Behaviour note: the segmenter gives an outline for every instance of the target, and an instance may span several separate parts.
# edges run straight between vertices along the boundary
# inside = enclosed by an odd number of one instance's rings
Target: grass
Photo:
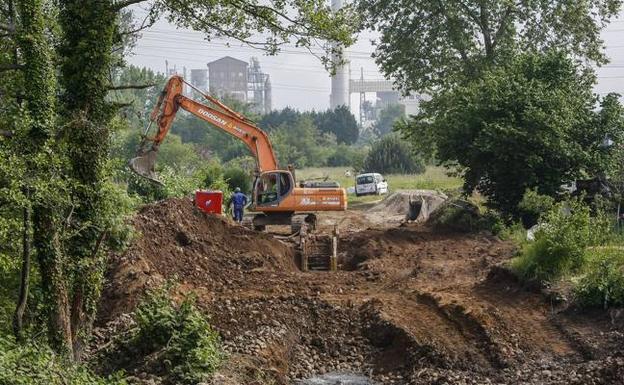
[[[448,176],[446,168],[440,167],[429,166],[424,173],[413,175],[384,175],[389,184],[389,193],[399,190],[421,189],[434,190],[451,190],[456,189],[462,186],[462,179]],[[348,178],[344,174],[348,167],[324,167],[322,168],[307,168],[296,170],[296,176],[298,180],[321,178],[327,177],[330,180],[338,181],[343,188],[354,187],[354,182],[355,174]],[[367,196],[357,197],[353,194],[349,194],[349,203],[365,203],[374,201],[379,199],[379,197],[373,196]]]

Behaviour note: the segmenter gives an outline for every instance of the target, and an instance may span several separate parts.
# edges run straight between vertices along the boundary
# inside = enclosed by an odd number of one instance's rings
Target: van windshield
[[[357,177],[357,184],[366,184],[373,183],[374,181],[373,176],[359,176],[361,177]]]

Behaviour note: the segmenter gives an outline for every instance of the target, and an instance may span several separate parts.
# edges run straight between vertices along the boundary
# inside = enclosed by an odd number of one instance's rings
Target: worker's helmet
[[[236,187],[235,190],[235,192],[241,192],[241,189],[238,187]]]

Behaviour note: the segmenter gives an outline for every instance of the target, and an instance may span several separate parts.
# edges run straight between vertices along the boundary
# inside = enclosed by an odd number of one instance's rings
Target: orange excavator
[[[297,187],[293,168],[280,169],[268,135],[246,118],[228,107],[215,98],[202,92],[186,82],[179,76],[172,76],[168,81],[153,110],[150,121],[137,152],[137,156],[130,161],[130,167],[134,172],[159,184],[155,171],[156,156],[160,146],[169,131],[177,112],[181,108],[244,142],[256,160],[253,188],[250,210],[256,212],[251,223],[256,230],[264,230],[267,225],[290,225],[293,232],[297,232],[304,223],[313,229],[316,223],[316,211],[345,211],[347,206],[346,190],[334,184],[324,183],[312,184],[308,188],[304,182]],[[183,91],[185,83],[217,107],[209,106],[185,96]],[[155,136],[147,136],[153,123],[157,125]]]

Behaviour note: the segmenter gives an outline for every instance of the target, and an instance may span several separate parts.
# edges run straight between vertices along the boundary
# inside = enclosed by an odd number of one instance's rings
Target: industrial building
[[[249,63],[229,56],[225,56],[208,64],[208,86],[210,93],[220,98],[229,97],[251,105],[254,111],[261,114],[270,112],[272,108],[272,93],[270,80],[270,76],[262,71],[258,58],[252,57]]]
[[[264,114],[272,111],[272,88],[269,74],[263,72],[259,60],[253,56],[248,62],[230,56],[226,56],[206,64],[208,69],[190,69],[190,78],[187,77],[187,70],[184,66],[180,72],[175,65],[171,67],[166,60],[166,72],[167,76],[180,75],[189,80],[190,84],[201,90],[207,90],[214,96],[221,99],[232,98],[248,104],[255,113]],[[187,95],[193,95],[192,90],[186,89]]]

